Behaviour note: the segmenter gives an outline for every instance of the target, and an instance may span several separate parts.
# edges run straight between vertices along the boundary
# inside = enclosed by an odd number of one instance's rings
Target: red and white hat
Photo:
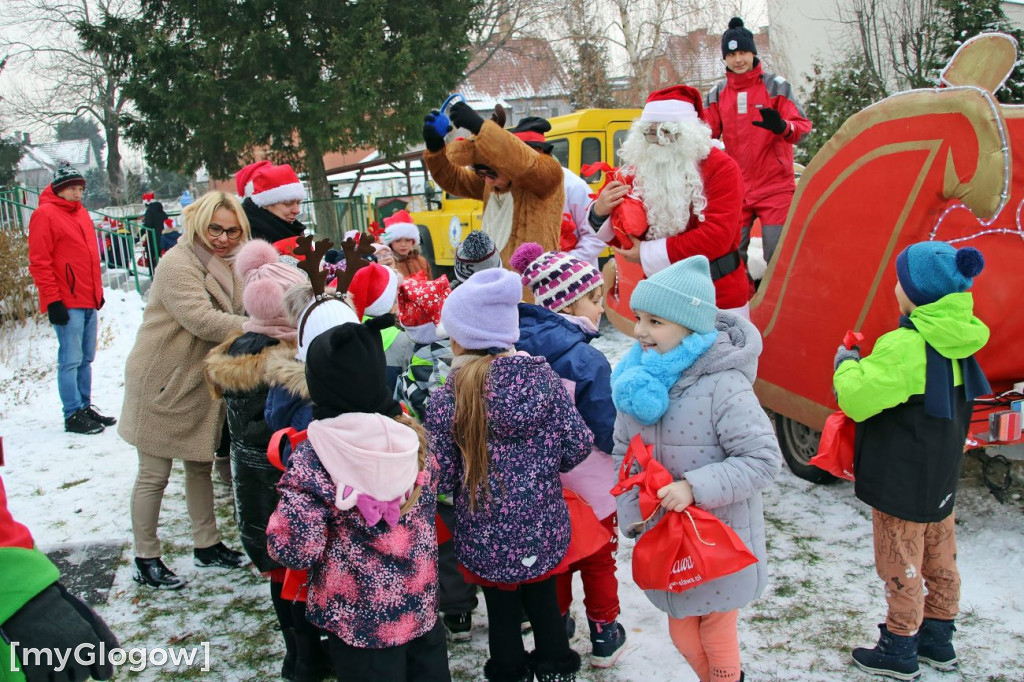
[[[641,121],[648,123],[680,122],[695,121],[703,119],[703,103],[701,94],[697,89],[690,86],[680,84],[652,92],[648,96],[641,115]]]
[[[416,343],[428,344],[443,336],[443,331],[439,332],[440,317],[443,304],[452,290],[447,277],[443,275],[437,279],[430,281],[411,279],[404,280],[398,291],[399,321],[411,339]]]
[[[244,191],[240,196],[250,198],[257,206],[264,207],[277,203],[287,201],[303,200],[307,197],[305,190],[296,173],[289,164],[276,166],[268,162],[259,162],[241,170],[236,176],[236,190],[240,185]]]
[[[395,239],[406,238],[413,239],[418,246],[420,242],[419,229],[413,221],[409,213],[404,209],[396,212],[391,216],[384,219],[385,229],[383,235],[383,239],[384,243],[389,243]]]
[[[364,316],[377,317],[389,313],[396,302],[398,290],[398,275],[393,270],[377,263],[372,263],[357,270],[346,292],[351,295],[352,303],[357,315],[361,320]]]
[[[142,195],[142,201],[144,205],[147,205],[155,200],[155,193],[151,192],[147,192]]]

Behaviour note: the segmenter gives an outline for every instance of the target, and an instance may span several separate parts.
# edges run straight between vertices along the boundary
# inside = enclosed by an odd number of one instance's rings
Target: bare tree
[[[121,91],[127,64],[117,56],[84,49],[79,39],[78,28],[100,22],[104,15],[125,16],[138,10],[137,0],[4,0],[3,32],[9,38],[0,43],[0,51],[9,55],[11,64],[30,76],[26,83],[13,89],[7,104],[14,115],[24,120],[50,125],[75,116],[88,115],[95,119],[103,129],[107,149],[106,170],[111,195],[117,203],[122,197],[121,116],[128,102]]]

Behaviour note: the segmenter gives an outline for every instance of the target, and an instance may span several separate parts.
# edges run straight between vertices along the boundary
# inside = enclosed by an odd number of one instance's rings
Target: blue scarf
[[[693,333],[685,338],[679,346],[662,355],[655,350],[643,351],[637,342],[614,369],[611,378],[613,401],[617,410],[627,413],[644,425],[655,424],[669,408],[669,389],[677,382],[684,371],[688,368],[713,345],[718,335],[717,330],[703,334]]]
[[[924,399],[924,406],[926,414],[932,417],[945,420],[951,420],[955,413],[955,393],[952,360],[944,357],[925,340],[926,356],[926,377]],[[978,396],[991,394],[991,388],[976,358],[973,355],[959,360],[966,399],[970,405]],[[917,331],[916,326],[908,315],[900,315],[899,326]]]

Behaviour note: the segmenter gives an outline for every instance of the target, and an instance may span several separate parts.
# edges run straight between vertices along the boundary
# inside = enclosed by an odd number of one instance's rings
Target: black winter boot
[[[938,670],[945,672],[955,670],[958,664],[958,659],[951,641],[953,633],[956,629],[953,621],[925,618],[918,633],[919,642],[918,647],[918,660]]]
[[[890,633],[884,623],[879,625],[880,635],[877,645],[873,649],[859,648],[853,650],[852,656],[857,666],[866,672],[900,680],[914,680],[920,676],[917,654],[918,646],[918,635],[902,636]]]
[[[282,634],[285,643],[286,651],[282,664],[281,677],[291,682],[294,678],[294,674],[296,655],[296,637],[293,622],[291,604],[289,600],[284,599],[281,595],[282,583],[270,581],[270,590],[272,602]]]
[[[576,682],[576,672],[581,668],[581,660],[579,654],[570,649],[566,656],[557,661],[545,660],[539,660],[535,651],[530,654],[531,666],[538,682]]]
[[[532,682],[534,678],[529,666],[525,664],[520,667],[512,669],[503,668],[494,664],[493,660],[489,660],[485,663],[484,670],[484,677],[489,682]]]

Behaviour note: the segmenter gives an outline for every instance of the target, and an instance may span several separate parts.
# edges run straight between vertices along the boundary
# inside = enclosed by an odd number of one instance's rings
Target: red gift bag
[[[756,558],[732,529],[711,513],[692,505],[681,512],[666,512],[659,522],[640,537],[633,550],[632,571],[634,580],[641,589],[648,589],[681,592],[704,583],[739,571],[757,562]],[[645,519],[651,519],[661,506],[656,491],[673,481],[671,475],[660,462],[653,459],[653,446],[643,444],[638,433],[631,442],[621,468],[619,483],[610,491],[616,496],[634,487],[640,487],[639,500],[641,512]],[[634,461],[642,468],[638,474],[629,475]]]
[[[648,228],[646,210],[641,200],[628,194],[621,203],[613,209],[610,218],[616,236],[609,242],[610,246],[621,248],[632,248],[631,235],[642,239]],[[618,176],[617,169],[604,162],[599,162],[592,164],[584,165],[581,169],[581,175],[587,177],[599,171],[605,171],[605,182],[601,189],[611,181],[616,180],[632,185],[630,181]]]
[[[568,252],[575,248],[578,242],[578,237],[576,233],[577,226],[570,213],[566,212],[562,216],[560,231],[559,247],[562,252]]]
[[[841,411],[836,411],[828,417],[824,426],[819,443],[818,453],[809,460],[810,464],[822,469],[839,478],[854,481],[853,465],[856,423]]]

